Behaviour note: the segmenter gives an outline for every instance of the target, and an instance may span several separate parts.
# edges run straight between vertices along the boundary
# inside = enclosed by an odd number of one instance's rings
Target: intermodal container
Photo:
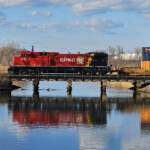
[[[142,55],[141,68],[146,70],[150,70],[150,47],[143,47],[142,50]]]

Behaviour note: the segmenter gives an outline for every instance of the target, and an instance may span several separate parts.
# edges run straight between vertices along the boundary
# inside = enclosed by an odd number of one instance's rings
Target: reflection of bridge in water
[[[106,123],[106,105],[103,105],[103,103],[89,101],[85,99],[74,99],[70,101],[68,101],[64,98],[55,98],[57,99],[49,98],[40,98],[40,99],[36,101],[31,98],[12,97],[11,100],[8,105],[9,111],[13,113],[12,114],[13,121],[23,125],[30,126],[39,125],[37,126],[44,125],[48,126],[53,125],[62,125],[60,124],[67,125],[75,125],[90,124],[94,124],[105,125]]]
[[[37,100],[33,97],[22,97],[12,96],[5,94],[7,95],[0,96],[0,104],[8,104],[8,109],[10,114],[12,114],[12,120],[17,123],[24,126],[32,127],[58,125],[76,126],[84,124],[85,125],[100,125],[105,126],[107,123],[107,114],[111,114],[111,112],[115,107],[115,111],[120,111],[126,114],[127,113],[129,114],[135,112],[139,113],[140,122],[142,131],[150,130],[150,98],[142,98],[138,100],[131,98],[107,98],[107,101],[101,101],[100,98],[81,98],[75,97],[71,98],[61,97],[39,97]]]
[[[141,131],[142,135],[139,136],[145,136],[145,133],[150,135],[150,99],[146,98],[137,100],[132,98],[107,98],[107,101],[101,101],[100,98],[94,98],[62,97],[38,97],[38,99],[31,97],[24,97],[10,96],[6,95],[4,96],[0,95],[0,105],[3,104],[8,107],[8,114],[11,121],[11,125],[15,125],[17,127],[17,131],[12,127],[13,133],[17,133],[18,130],[28,134],[34,127],[34,132],[40,129],[44,128],[50,131],[48,134],[51,134],[51,131],[59,132],[62,128],[66,130],[68,126],[70,130],[74,129],[77,134],[78,140],[80,144],[81,149],[93,148],[93,144],[98,148],[96,149],[101,149],[101,146],[103,143],[111,149],[113,145],[111,141],[115,139],[115,143],[118,139],[118,135],[122,134],[121,130],[125,130],[129,128],[130,129]],[[133,139],[137,140],[136,135],[134,135],[132,131]],[[129,142],[128,137],[126,137],[127,143]],[[125,124],[120,126],[120,122]],[[120,132],[117,134],[112,134],[117,132],[116,131]],[[119,141],[123,142],[122,137]],[[138,141],[139,145],[144,145],[142,144]],[[115,124],[111,123],[115,120]],[[146,135],[145,138],[150,137]],[[123,119],[127,119],[124,122]],[[110,138],[104,138],[108,136]],[[132,124],[130,121],[133,120]],[[140,123],[140,128],[138,127]],[[119,126],[116,124],[119,123]],[[126,132],[130,132],[130,130]]]

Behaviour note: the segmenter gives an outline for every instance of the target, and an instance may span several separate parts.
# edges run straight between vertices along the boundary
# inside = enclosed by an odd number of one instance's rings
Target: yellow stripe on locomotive
[[[88,59],[86,66],[89,67],[92,61],[95,54],[93,53],[91,53],[89,58]]]
[[[150,48],[142,48],[146,51],[150,51]]]

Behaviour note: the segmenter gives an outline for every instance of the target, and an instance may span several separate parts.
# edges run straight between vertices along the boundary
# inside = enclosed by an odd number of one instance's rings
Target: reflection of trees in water
[[[90,124],[94,124],[105,125],[107,121],[106,114],[106,104],[98,102],[89,101],[91,102],[89,102],[83,99],[74,101],[75,100],[69,101],[67,99],[63,99],[59,98],[54,100],[45,100],[40,98],[39,100],[35,101],[30,98],[27,101],[27,97],[26,100],[14,100],[10,101],[8,105],[9,111],[12,111],[13,117],[13,121],[26,125],[55,125],[64,124],[71,125]]]

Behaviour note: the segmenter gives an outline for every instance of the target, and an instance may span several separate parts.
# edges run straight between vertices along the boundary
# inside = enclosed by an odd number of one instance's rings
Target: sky
[[[107,51],[109,46],[115,47],[119,45],[123,48],[125,52],[134,52],[135,48],[140,47],[146,46],[150,46],[149,34],[150,30],[150,0],[0,0],[0,46],[6,45],[12,42],[18,43],[22,47],[30,50],[32,45],[34,45],[36,51],[48,51],[69,52],[73,53],[78,52],[86,52],[98,50]]]

